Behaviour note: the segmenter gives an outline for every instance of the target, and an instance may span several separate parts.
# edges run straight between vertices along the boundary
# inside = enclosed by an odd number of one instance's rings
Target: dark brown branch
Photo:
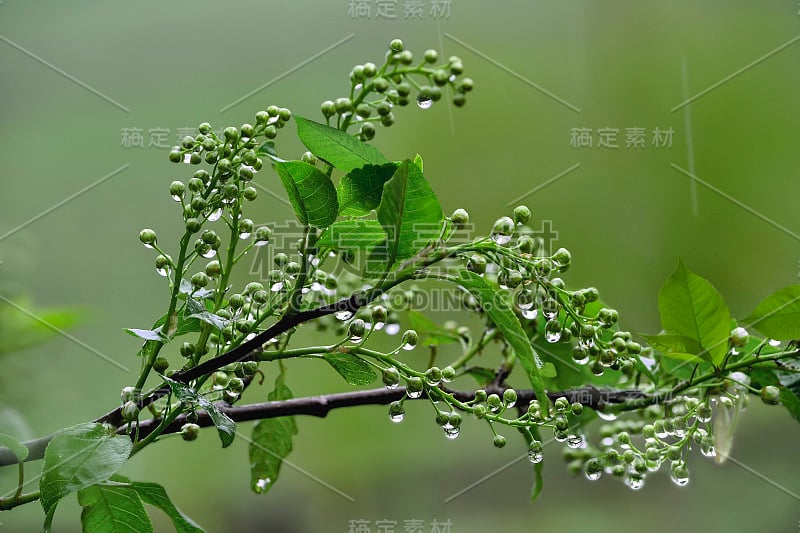
[[[366,405],[386,405],[403,397],[406,390],[401,387],[396,389],[377,389],[333,394],[221,408],[234,421],[241,422],[297,415],[325,417],[331,410]],[[601,410],[608,404],[619,404],[630,400],[652,398],[639,390],[598,389],[592,386],[569,390],[549,392],[548,396],[552,400],[562,396],[573,402],[579,402],[590,409]],[[24,443],[30,452],[26,461],[37,460],[43,458],[45,448],[53,436],[49,436]],[[139,426],[139,437],[143,438],[150,434],[160,424],[161,419],[156,418],[142,421]],[[164,430],[163,434],[177,433],[186,421],[186,416],[181,414]],[[518,406],[528,405],[535,397],[533,390],[518,390]],[[10,451],[0,448],[0,467],[15,464],[17,460]],[[460,401],[465,402],[474,399],[474,391],[447,391]],[[207,414],[198,410],[198,425],[205,427],[213,425]],[[485,390],[490,394],[495,393],[502,395],[502,388],[490,387]],[[118,432],[124,434],[126,427],[122,425]]]

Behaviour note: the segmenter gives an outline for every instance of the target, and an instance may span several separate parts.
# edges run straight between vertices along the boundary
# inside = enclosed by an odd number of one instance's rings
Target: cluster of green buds
[[[367,141],[373,139],[376,132],[375,123],[389,127],[395,122],[394,106],[406,106],[413,100],[420,109],[427,109],[448,93],[453,104],[459,108],[466,104],[466,96],[473,88],[473,80],[463,76],[464,67],[460,57],[450,56],[446,62],[441,62],[437,51],[432,49],[425,51],[421,61],[416,62],[413,54],[400,39],[394,39],[389,44],[384,64],[379,67],[370,62],[354,66],[350,73],[351,89],[348,96],[322,102],[321,111],[329,125],[334,118],[336,127],[346,130],[352,125],[357,125],[360,139]]]

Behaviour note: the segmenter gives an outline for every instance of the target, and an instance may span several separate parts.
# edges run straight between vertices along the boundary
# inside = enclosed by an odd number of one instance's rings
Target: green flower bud
[[[192,441],[196,440],[199,434],[200,430],[200,426],[194,423],[185,423],[181,428],[180,434],[184,441]]]
[[[432,76],[434,83],[438,86],[443,86],[447,84],[449,80],[450,73],[442,69],[438,69],[433,72]]]
[[[352,102],[349,98],[343,97],[339,98],[335,101],[335,109],[338,113],[343,114],[347,112],[352,112]]]
[[[477,389],[474,394],[474,398],[475,402],[480,403],[484,402],[487,400],[488,396],[485,390],[483,389]]]
[[[334,115],[336,111],[334,102],[330,100],[322,101],[320,108],[323,115],[327,118],[329,118]]]
[[[765,404],[775,405],[780,403],[780,389],[775,386],[769,385],[762,388],[760,394],[761,397]]]
[[[389,81],[382,77],[378,77],[373,82],[373,86],[378,93],[382,93],[388,90],[389,86]]]
[[[732,346],[737,347],[742,347],[746,346],[749,341],[749,335],[746,329],[742,327],[738,327],[733,329],[730,333],[730,342]]]
[[[363,336],[366,330],[366,326],[364,320],[360,319],[355,319],[349,326],[349,335],[352,337],[357,337],[359,341]]]
[[[413,398],[418,398],[421,394],[424,389],[424,385],[422,379],[413,375],[412,377],[407,378],[406,385],[406,391],[409,396]]]
[[[153,366],[153,370],[161,374],[162,374],[169,368],[169,363],[167,359],[162,357],[158,357],[154,362]]]
[[[487,413],[487,407],[483,404],[479,404],[475,406],[474,405],[473,412],[474,416],[478,419],[481,419],[485,417]]]
[[[259,282],[249,282],[245,287],[245,293],[251,295],[255,293],[256,292],[264,290],[264,289],[263,285]]]
[[[526,224],[530,220],[531,216],[531,210],[527,206],[523,205],[518,205],[514,210],[514,221],[518,224]]]
[[[202,122],[198,127],[198,131],[203,134],[207,135],[207,134],[211,133],[212,129],[212,126],[207,122]]]
[[[503,402],[507,408],[511,408],[516,404],[518,397],[517,392],[513,389],[506,389],[503,394]]]
[[[469,222],[469,215],[467,211],[459,208],[454,211],[450,218],[453,223],[457,229],[463,229]]]
[[[243,191],[243,198],[249,201],[253,201],[257,198],[258,194],[257,190],[253,187],[246,187]]]
[[[147,247],[152,248],[152,245],[156,243],[157,238],[156,233],[151,229],[143,229],[139,234],[139,240]]]
[[[573,415],[578,416],[582,414],[584,408],[582,404],[577,402],[576,402],[571,405],[571,411]]]
[[[414,330],[408,330],[404,332],[401,342],[403,349],[407,350],[411,350],[417,345],[418,341],[418,333]]]
[[[385,307],[381,306],[375,306],[371,312],[371,321],[373,325],[380,324],[384,324],[387,319],[387,311]]]
[[[224,129],[224,137],[228,142],[233,142],[239,139],[239,132],[237,128],[230,126]]]
[[[120,413],[123,420],[127,422],[133,421],[137,419],[140,411],[138,405],[133,401],[129,400],[122,405]]]
[[[196,346],[192,343],[188,342],[184,342],[180,349],[180,353],[182,357],[188,358],[192,357],[196,352]]]
[[[503,408],[503,404],[500,398],[497,394],[492,394],[488,396],[486,402],[487,406],[493,411],[497,411]]]
[[[133,387],[129,386],[123,388],[121,392],[121,399],[122,405],[130,401],[135,401],[137,397],[137,390]]]
[[[198,272],[191,277],[191,282],[193,286],[197,288],[201,288],[207,286],[210,280],[207,275],[203,272]]]
[[[174,163],[179,163],[183,161],[183,154],[179,151],[174,150],[169,152],[169,160]]]
[[[371,122],[366,122],[361,125],[360,130],[360,135],[363,141],[367,141],[372,140],[375,135],[375,127]]]
[[[404,48],[404,44],[402,40],[396,38],[396,39],[391,40],[389,44],[389,50],[395,53],[403,52]]]
[[[443,381],[448,382],[452,381],[456,376],[456,370],[451,366],[447,366],[442,369],[442,377]]]
[[[243,124],[240,129],[242,137],[251,138],[255,136],[255,130],[253,126],[249,124]]]
[[[493,439],[493,445],[497,448],[503,448],[507,444],[507,440],[504,436],[500,435],[495,435]]]
[[[570,409],[570,404],[569,400],[565,397],[561,396],[554,401],[554,407],[558,413],[559,412],[563,413]]]
[[[472,272],[477,274],[482,275],[486,272],[486,267],[487,263],[485,258],[482,256],[477,254],[473,254],[469,259],[467,265],[467,269]]]
[[[227,390],[235,394],[241,394],[244,389],[244,383],[242,379],[238,377],[235,377],[230,379],[226,387]]]
[[[261,226],[256,229],[255,234],[255,239],[256,243],[264,243],[264,244],[268,243],[272,235],[272,230],[267,226]]]
[[[185,194],[186,188],[183,182],[179,181],[173,181],[170,186],[170,193],[173,198],[177,201],[179,201],[183,198]]]
[[[429,49],[424,52],[424,61],[427,63],[435,63],[438,59],[438,52],[433,49]]]
[[[439,384],[442,379],[442,374],[441,370],[437,367],[431,367],[425,372],[426,379],[430,385],[434,386]]]

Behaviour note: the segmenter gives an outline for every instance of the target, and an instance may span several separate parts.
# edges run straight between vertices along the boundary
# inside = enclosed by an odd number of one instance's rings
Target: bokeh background
[[[142,227],[154,227],[168,244],[181,226],[167,186],[187,172],[167,162],[167,149],[150,147],[152,129],[168,130],[166,145],[174,145],[181,130],[207,120],[217,127],[251,121],[254,113],[272,102],[316,118],[320,100],[344,95],[349,70],[356,62],[381,61],[385,44],[396,35],[418,54],[430,47],[461,56],[476,86],[465,108],[402,109],[393,128],[379,131],[376,144],[394,159],[423,153],[427,175],[447,212],[462,206],[484,232],[522,195],[538,221],[550,221],[561,245],[574,252],[569,284],[597,286],[606,300],[621,310],[623,327],[648,334],[658,330],[656,292],[679,258],[716,284],[737,317],[744,317],[766,293],[798,281],[799,233],[800,42],[800,6],[795,0],[638,2],[634,0],[553,2],[452,0],[448,14],[431,14],[432,0],[423,1],[423,16],[404,20],[405,0],[396,1],[397,20],[377,19],[378,4],[370,1],[371,17],[353,17],[349,0],[303,1],[71,2],[4,0],[0,4],[0,180],[0,287],[4,297],[30,296],[30,308],[73,307],[82,311],[72,335],[128,368],[137,369],[137,340],[122,333],[122,327],[146,327],[163,312],[168,291],[136,237]],[[528,502],[533,469],[521,460],[447,503],[449,497],[521,456],[525,448],[518,442],[496,451],[485,426],[467,422],[459,440],[444,440],[426,405],[411,405],[404,424],[390,424],[383,406],[336,411],[325,420],[301,418],[295,448],[276,488],[266,496],[251,494],[245,443],[221,451],[213,431],[191,444],[172,438],[134,458],[122,471],[130,477],[162,483],[179,506],[210,531],[348,531],[349,520],[392,520],[401,532],[405,520],[452,522],[451,532],[552,530],[569,531],[797,531],[800,511],[799,427],[784,410],[753,402],[740,424],[732,462],[720,467],[698,455],[691,458],[692,482],[683,490],[672,485],[664,474],[651,476],[644,491],[632,492],[612,478],[593,483],[567,474],[556,446],[547,448],[544,495],[534,505]],[[0,430],[39,436],[92,418],[117,404],[120,389],[136,378],[59,335],[47,343],[0,359]],[[289,383],[297,396],[347,389],[330,369],[309,361],[290,365]],[[41,526],[41,508],[35,503],[0,515],[4,531],[35,531]],[[261,194],[257,222],[291,220],[291,211],[284,203]],[[58,508],[56,531],[79,531],[78,506],[71,497]],[[618,149],[598,148],[598,128],[619,128]],[[645,148],[625,149],[625,128],[646,128]],[[572,128],[592,128],[593,148],[570,147]],[[674,130],[671,148],[652,146],[653,129]],[[17,231],[20,225],[92,184],[89,190]],[[263,186],[282,195],[277,177],[266,171],[258,176]],[[13,489],[16,472],[0,472],[2,493]],[[144,147],[127,147],[125,136],[141,129]],[[283,135],[281,150],[300,155],[300,145]],[[307,472],[353,498],[351,502],[302,473]],[[709,87],[714,87],[679,110],[672,109]],[[171,528],[155,513],[158,531]],[[742,68],[771,53],[768,57],[724,82]],[[344,40],[304,66],[298,65]],[[249,398],[264,398],[266,385]],[[694,172],[693,180],[672,165]],[[310,334],[297,342],[320,340]]]

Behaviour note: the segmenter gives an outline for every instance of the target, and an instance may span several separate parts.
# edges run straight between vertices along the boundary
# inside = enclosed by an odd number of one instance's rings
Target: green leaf
[[[391,179],[385,183],[382,198],[377,210],[377,217],[387,234],[385,264],[391,266],[396,261],[412,257],[439,234],[444,214],[436,196],[417,166],[405,159],[399,166]]]
[[[780,387],[780,398],[781,402],[787,409],[793,418],[800,422],[800,397],[794,392],[788,388],[784,387]]]
[[[458,279],[458,283],[473,295],[480,304],[483,310],[497,327],[513,350],[526,372],[534,390],[536,397],[544,407],[550,404],[545,390],[541,371],[542,365],[509,302],[505,294],[497,290],[482,277],[472,272],[462,271]]]
[[[372,383],[377,379],[377,375],[370,365],[361,359],[352,355],[336,352],[331,353],[326,353],[323,357],[345,380],[348,384],[356,386],[363,385],[368,385]]]
[[[458,342],[460,339],[456,333],[439,326],[432,320],[422,313],[412,310],[408,312],[410,327],[416,331],[422,338],[422,343],[426,345],[438,345]]]
[[[132,449],[132,443],[129,437],[111,434],[102,424],[86,423],[64,429],[56,433],[45,450],[43,471],[39,484],[42,505],[46,514],[51,518],[57,504],[67,494],[106,480],[118,470],[128,457]]]
[[[249,453],[251,472],[251,489],[258,494],[265,494],[273,487],[277,480],[283,460],[290,452],[292,448],[292,437],[298,432],[293,416],[260,420],[254,427],[252,438],[249,448]],[[268,396],[269,401],[292,399],[291,391],[285,386],[283,374],[279,374],[275,382],[275,388]]]
[[[188,404],[194,404],[198,405],[208,413],[210,419],[217,429],[223,448],[227,447],[233,442],[236,432],[236,423],[222,411],[218,406],[183,383],[172,380],[166,377],[162,376],[178,399],[182,402]]]
[[[330,163],[336,168],[345,172],[349,172],[368,164],[381,165],[389,162],[376,148],[359,140],[351,135],[338,129],[297,116],[295,116],[297,127],[298,136],[304,145],[316,156]]]
[[[743,321],[746,328],[752,327],[766,336],[774,339],[785,340],[800,339],[800,285],[794,285],[782,289],[768,296],[760,302],[750,316]]]
[[[275,168],[285,188],[298,220],[304,225],[310,225],[321,228],[331,225],[336,219],[338,215],[338,203],[335,187],[329,177],[313,165],[302,161],[288,161],[276,163]]]
[[[659,308],[663,330],[667,333],[687,337],[699,343],[703,350],[698,355],[716,365],[721,364],[728,350],[728,340],[731,323],[730,312],[722,297],[711,283],[689,270],[683,263],[679,262],[675,270],[662,286],[659,296]]]
[[[472,367],[465,370],[465,373],[469,375],[475,379],[479,386],[484,386],[488,385],[494,381],[495,375],[495,370],[489,368],[477,367]]]
[[[702,348],[699,343],[695,340],[686,336],[669,334],[660,334],[656,335],[642,335],[651,347],[661,352],[668,353],[683,353],[698,354],[702,352]]]
[[[164,487],[155,483],[141,482],[134,482],[129,485],[139,496],[144,502],[160,509],[170,518],[177,532],[178,533],[202,533],[203,529],[177,508],[172,502],[168,496]]]
[[[65,330],[75,325],[79,319],[78,311],[67,309],[37,309],[28,297],[18,297],[8,301],[13,303],[0,301],[0,353],[10,353],[19,351],[45,342],[57,334],[59,330]],[[35,313],[37,320],[22,310],[29,310]]]
[[[392,163],[381,165],[367,165],[353,170],[342,178],[337,188],[337,192],[340,215],[349,216],[362,216],[368,214],[380,204],[384,185],[394,175],[398,164]]]
[[[152,330],[137,329],[133,328],[124,328],[123,331],[128,334],[145,340],[164,342],[165,343],[169,341],[169,339],[162,332],[160,327]]]
[[[540,370],[541,376],[544,378],[555,378],[558,376],[558,372],[554,364],[550,362],[545,362]]]
[[[385,240],[386,234],[382,226],[376,220],[343,220],[333,224],[324,231],[317,242],[318,248],[342,251],[355,251],[367,249],[379,244]]]
[[[665,372],[687,382],[693,375],[700,375],[713,371],[713,367],[709,362],[688,354],[669,353],[661,355],[658,360],[661,367]]]
[[[20,463],[26,459],[29,453],[29,449],[13,436],[0,433],[0,447],[8,448],[14,455]]]
[[[114,533],[121,532],[142,533],[153,532],[153,527],[138,494],[125,485],[109,484],[91,486],[78,491],[78,502],[83,508],[81,515],[81,521],[84,532],[101,533]]]
[[[424,164],[422,156],[420,154],[416,154],[416,155],[413,161],[416,166],[418,167],[421,172],[424,172]]]

